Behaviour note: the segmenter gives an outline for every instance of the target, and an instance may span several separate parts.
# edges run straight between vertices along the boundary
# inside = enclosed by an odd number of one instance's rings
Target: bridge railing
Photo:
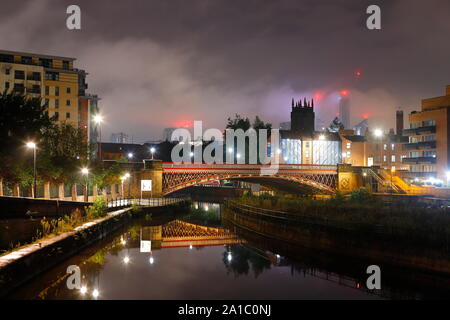
[[[233,170],[259,170],[264,167],[268,167],[268,165],[254,164],[214,164],[192,163],[186,163],[178,164],[166,162],[163,165],[163,169],[202,169]],[[337,165],[331,165],[309,164],[279,164],[278,170],[316,170],[337,171]]]

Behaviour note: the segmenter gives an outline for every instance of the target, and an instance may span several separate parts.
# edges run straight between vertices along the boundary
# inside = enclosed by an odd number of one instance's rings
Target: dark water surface
[[[450,298],[448,283],[437,277],[398,270],[383,270],[382,290],[368,291],[365,286],[367,263],[350,261],[328,256],[257,235],[245,230],[241,230],[221,219],[220,206],[216,204],[196,203],[197,210],[183,216],[136,220],[118,232],[101,241],[32,280],[11,294],[9,299],[244,299],[372,299],[395,298]],[[82,287],[86,290],[68,289],[66,268],[72,264],[80,267]]]

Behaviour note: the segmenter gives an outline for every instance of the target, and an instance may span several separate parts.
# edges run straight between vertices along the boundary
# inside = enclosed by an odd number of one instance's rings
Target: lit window
[[[386,162],[387,161],[387,157],[385,154],[383,157],[383,162]]]
[[[397,156],[393,155],[391,157],[391,162],[396,162],[396,157]]]
[[[346,145],[347,149],[350,149],[351,147],[351,143],[349,142],[348,141]]]
[[[387,144],[384,144],[383,149],[386,150],[387,150]]]
[[[391,144],[391,150],[394,150],[395,148],[395,144]]]

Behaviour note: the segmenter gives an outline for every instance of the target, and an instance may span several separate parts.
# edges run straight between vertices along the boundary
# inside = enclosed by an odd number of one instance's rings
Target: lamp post
[[[33,198],[36,198],[36,181],[37,177],[36,160],[36,144],[33,142],[27,142],[26,146],[30,149],[33,149]]]
[[[151,159],[154,160],[154,158],[155,148],[153,147],[151,147],[150,150],[152,157]]]
[[[102,161],[102,155],[101,146],[102,142],[101,133],[101,123],[103,122],[103,118],[100,114],[96,114],[93,119],[97,126],[98,126],[99,132],[99,156],[101,163]]]
[[[85,180],[85,202],[88,202],[88,179],[89,169],[85,167],[86,168],[82,168],[81,173],[86,177]]]

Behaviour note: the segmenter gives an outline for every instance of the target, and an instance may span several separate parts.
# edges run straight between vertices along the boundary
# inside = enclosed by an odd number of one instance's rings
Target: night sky
[[[161,138],[163,128],[186,124],[194,120],[204,120],[204,127],[223,128],[228,116],[238,113],[253,118],[256,114],[277,127],[280,122],[289,120],[291,97],[316,97],[316,116],[328,124],[336,114],[340,90],[348,90],[352,109],[352,125],[368,115],[370,125],[387,129],[394,126],[395,110],[400,107],[407,113],[420,108],[420,99],[441,95],[450,81],[450,0],[397,0],[393,1],[337,0],[244,0],[61,1],[51,0],[9,1],[1,0],[0,21],[0,49],[77,57],[76,67],[88,70],[89,92],[97,94],[102,98],[100,105],[106,121],[104,128],[105,137],[109,138],[109,133],[122,131],[133,136],[136,143]],[[69,31],[66,27],[66,6],[77,3],[82,9],[82,31]],[[374,3],[381,7],[382,29],[371,31],[366,28],[366,7]]]

